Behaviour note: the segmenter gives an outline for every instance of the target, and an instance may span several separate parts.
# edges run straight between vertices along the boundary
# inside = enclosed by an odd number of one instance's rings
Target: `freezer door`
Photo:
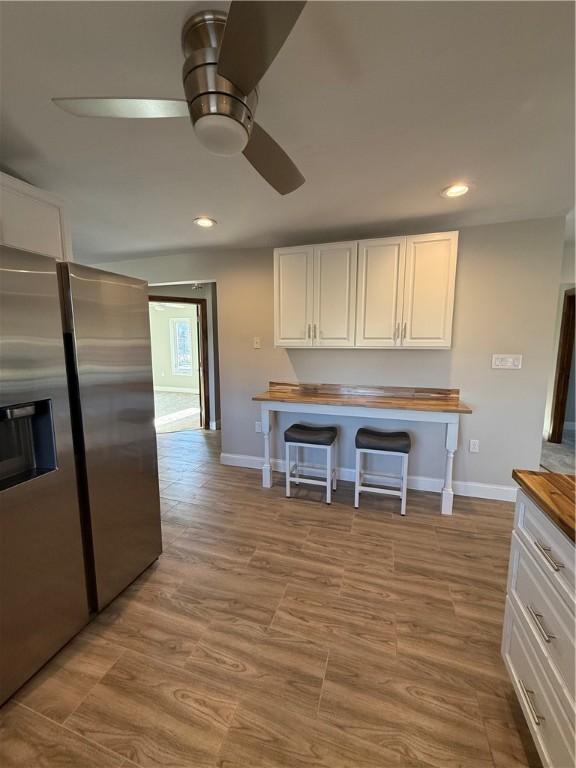
[[[0,703],[6,699],[88,622],[88,613],[80,517],[78,505],[56,266],[52,258],[0,246]]]
[[[147,287],[146,282],[75,264],[60,264],[65,302],[68,308],[66,326],[73,336],[79,401],[73,411],[79,410],[82,421],[87,495],[92,535],[97,602],[100,610],[144,570],[161,552],[160,506],[159,499]]]

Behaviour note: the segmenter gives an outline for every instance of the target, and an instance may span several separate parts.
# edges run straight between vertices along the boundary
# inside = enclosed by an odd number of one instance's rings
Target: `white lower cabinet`
[[[572,768],[575,763],[575,657],[574,627],[575,613],[574,594],[563,591],[558,575],[565,567],[550,568],[547,558],[551,551],[546,543],[544,550],[532,546],[533,542],[552,541],[572,548],[570,561],[566,560],[567,569],[574,560],[574,545],[523,492],[519,490],[516,512],[515,529],[512,538],[502,649],[502,655],[536,745],[545,768]],[[525,528],[529,522],[529,535]]]
[[[294,347],[420,348],[449,348],[451,344],[458,238],[458,231],[422,235],[396,237],[279,249],[275,249],[275,342],[277,346]]]

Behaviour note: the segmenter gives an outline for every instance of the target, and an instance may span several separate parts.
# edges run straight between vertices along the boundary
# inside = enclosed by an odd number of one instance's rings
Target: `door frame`
[[[574,347],[575,333],[576,303],[575,287],[565,291],[563,301],[561,325],[560,331],[552,407],[551,427],[548,441],[554,443],[562,443],[570,375]]]
[[[194,298],[154,295],[150,294],[148,298],[149,302],[165,303],[193,304],[199,306],[199,342],[200,384],[200,425],[202,429],[208,430],[210,423],[209,373],[208,358],[208,333],[207,300],[204,298]]]

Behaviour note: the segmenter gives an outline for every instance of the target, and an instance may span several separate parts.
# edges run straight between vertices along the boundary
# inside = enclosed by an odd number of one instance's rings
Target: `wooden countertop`
[[[537,505],[571,540],[575,542],[575,526],[576,504],[575,500],[576,488],[576,476],[565,474],[514,469],[512,476],[525,492]]]
[[[458,389],[421,388],[356,385],[312,384],[296,384],[270,381],[268,391],[253,396],[253,401],[266,402],[279,402],[321,405],[353,406],[371,408],[466,413],[472,413],[472,409],[460,401]]]

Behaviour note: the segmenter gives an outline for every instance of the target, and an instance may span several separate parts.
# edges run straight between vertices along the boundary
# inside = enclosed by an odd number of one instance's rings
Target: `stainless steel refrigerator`
[[[147,292],[146,283],[74,264],[58,264],[51,258],[0,246],[0,703],[6,699],[88,622],[91,613],[103,608],[161,554],[161,542]]]
[[[147,286],[147,282],[72,263],[58,263],[75,449],[79,481],[81,513],[89,523],[88,528],[92,561],[88,565],[93,575],[88,584],[91,607],[99,611],[161,554],[160,502],[159,498]]]
[[[77,492],[56,264],[53,259],[0,246],[0,703],[6,699],[88,622],[89,616],[81,523]]]

